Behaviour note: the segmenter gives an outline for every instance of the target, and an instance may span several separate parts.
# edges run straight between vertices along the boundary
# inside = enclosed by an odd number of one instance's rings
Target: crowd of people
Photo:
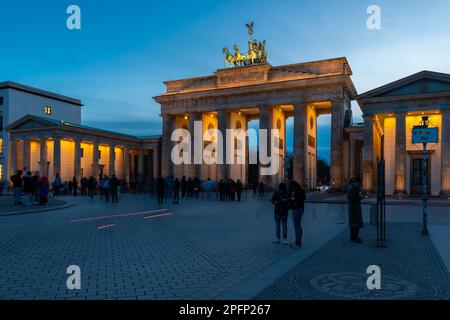
[[[201,197],[210,200],[214,198],[221,201],[235,201],[240,202],[242,199],[242,194],[244,190],[244,185],[239,179],[235,180],[227,178],[217,181],[210,179],[203,181],[196,177],[192,178],[187,178],[184,176],[180,179],[170,176],[166,179],[159,177],[155,183],[155,192],[156,190],[158,204],[162,204],[165,198],[172,199],[172,204],[179,204],[180,198],[199,198]]]
[[[33,174],[28,170],[24,175],[24,171],[18,170],[16,174],[11,177],[11,181],[14,194],[14,205],[32,205],[36,203],[40,205],[46,205],[48,201],[49,185],[49,181],[47,176],[43,175],[41,176],[38,171]],[[21,196],[25,196],[24,200]]]
[[[15,174],[10,177],[15,206],[24,205],[47,205],[50,192],[55,199],[61,195],[87,196],[93,199],[97,192],[100,196],[100,201],[112,202],[117,204],[119,200],[119,189],[122,188],[122,194],[125,189],[124,182],[119,180],[114,174],[110,179],[107,175],[101,175],[98,180],[94,177],[82,177],[79,183],[75,176],[69,181],[63,181],[59,173],[55,174],[55,178],[51,184],[47,175],[42,175],[38,172],[32,173],[25,170],[18,170]],[[1,197],[5,185],[2,179],[0,182],[0,195]]]

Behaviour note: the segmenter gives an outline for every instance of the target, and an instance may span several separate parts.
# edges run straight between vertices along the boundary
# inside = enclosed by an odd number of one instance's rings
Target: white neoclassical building
[[[17,170],[29,170],[33,172],[38,171],[52,179],[58,172],[66,182],[74,177],[80,178],[105,174],[110,176],[114,173],[120,179],[137,181],[152,176],[157,176],[159,171],[159,153],[160,137],[138,137],[81,125],[81,112],[82,104],[80,100],[11,82],[1,82],[0,87],[0,118],[2,129],[0,139],[0,159],[1,177],[8,181],[10,176]]]

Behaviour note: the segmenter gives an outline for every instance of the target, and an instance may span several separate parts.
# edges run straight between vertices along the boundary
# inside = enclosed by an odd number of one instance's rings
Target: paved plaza
[[[105,203],[95,199],[66,197],[62,199],[69,204],[76,202],[75,206],[59,210],[22,215],[0,217],[0,299],[234,299],[269,298],[320,299],[347,298],[327,293],[310,284],[314,277],[323,285],[323,276],[336,273],[364,273],[363,268],[387,258],[395,268],[391,278],[415,289],[416,295],[400,295],[392,298],[445,298],[448,293],[442,287],[448,279],[449,256],[445,255],[450,227],[449,207],[440,206],[430,210],[430,226],[432,238],[420,238],[420,208],[416,206],[388,206],[388,238],[392,239],[385,255],[379,250],[374,257],[374,231],[372,227],[364,230],[365,245],[357,247],[347,241],[346,224],[346,206],[338,203],[309,203],[304,217],[304,247],[299,251],[280,245],[272,245],[273,229],[273,209],[268,199],[260,200],[247,194],[242,203],[220,202],[213,199],[186,199],[178,207],[168,203],[159,207],[154,198],[146,195],[124,195],[119,204]],[[68,291],[66,270],[71,264],[81,267],[81,290]],[[409,257],[397,266],[396,254]],[[369,206],[364,206],[365,217],[368,221]],[[290,226],[289,233],[291,240],[294,232]],[[401,275],[401,270],[409,271]]]

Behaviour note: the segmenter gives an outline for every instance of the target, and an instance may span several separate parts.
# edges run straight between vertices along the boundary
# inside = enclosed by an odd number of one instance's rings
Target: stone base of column
[[[407,190],[395,190],[394,193],[395,196],[406,196],[408,195],[406,191]]]
[[[441,191],[439,195],[439,196],[443,198],[446,198],[450,199],[450,190],[444,190],[446,191]]]

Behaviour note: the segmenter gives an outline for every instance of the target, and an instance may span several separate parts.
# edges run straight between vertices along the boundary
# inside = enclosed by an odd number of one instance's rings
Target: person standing
[[[274,209],[274,213],[276,232],[276,236],[272,243],[275,244],[279,244],[280,242],[284,245],[288,245],[287,234],[287,223],[289,207],[289,204],[291,200],[291,194],[287,190],[286,184],[280,183],[278,190],[273,195],[271,201],[275,207]],[[283,230],[283,238],[281,242],[281,234],[280,230],[281,226]]]
[[[73,195],[75,198],[78,194],[78,186],[79,188],[77,178],[74,176],[72,180],[72,183]]]
[[[181,184],[178,178],[176,178],[174,182],[173,191],[173,204],[179,204],[179,195]]]
[[[3,178],[0,178],[0,197],[2,196],[4,187],[4,182]]]
[[[157,180],[156,186],[157,198],[158,204],[163,204],[164,196],[166,185],[165,180],[161,177],[160,176]]]
[[[239,202],[241,201],[241,197],[243,189],[243,187],[242,183],[239,178],[236,183],[236,189],[237,197],[237,201]]]
[[[49,183],[48,179],[44,174],[43,176],[39,178],[37,189],[39,191],[37,191],[39,198],[39,204],[40,206],[44,206],[46,205],[48,201]]]
[[[112,203],[118,203],[118,190],[120,183],[115,174],[113,174],[111,179],[109,183],[109,185],[111,193]]]
[[[193,196],[193,192],[194,188],[192,179],[190,178],[188,178],[186,186],[187,186],[187,196],[188,198],[192,198]]]
[[[35,201],[37,202],[39,201],[38,188],[38,184],[40,179],[40,175],[39,171],[36,171],[32,178],[33,196]]]
[[[360,196],[361,190],[359,184],[359,180],[355,178],[352,178],[350,183],[348,187],[347,194],[349,215],[350,241],[357,243],[362,243],[362,240],[359,235],[360,228],[363,228],[363,219],[362,215],[361,200],[364,198]]]
[[[95,190],[97,186],[97,182],[93,176],[90,176],[89,180],[88,181],[88,195],[92,201],[95,191]]]
[[[108,201],[109,203],[109,195],[110,183],[109,179],[107,175],[103,175],[105,176],[101,179],[100,185],[101,193],[104,197],[107,203]]]
[[[187,177],[183,176],[181,182],[181,192],[182,198],[185,198],[186,194],[187,184],[186,178]]]
[[[59,173],[56,173],[56,176],[53,185],[53,197],[58,197],[59,195],[59,191],[62,186],[62,181],[60,176]]]
[[[11,177],[11,181],[13,186],[14,194],[14,205],[21,205],[23,204],[21,199],[22,195],[23,187],[23,180],[22,176],[23,172],[22,170],[18,170],[16,174],[12,176]]]
[[[25,195],[26,200],[28,197],[28,201],[27,205],[31,205],[33,204],[34,196],[33,192],[34,190],[33,186],[32,175],[30,171],[28,171],[26,175],[23,178],[23,192]]]
[[[258,195],[260,199],[264,198],[265,188],[265,186],[263,182],[261,181],[259,184],[258,191]]]
[[[302,237],[303,233],[302,226],[302,220],[304,213],[305,207],[304,203],[306,199],[306,195],[304,189],[300,185],[300,184],[295,181],[291,181],[289,186],[289,190],[291,194],[291,200],[290,207],[293,212],[293,221],[295,233],[295,242],[290,246],[293,248],[300,248],[302,245]]]

